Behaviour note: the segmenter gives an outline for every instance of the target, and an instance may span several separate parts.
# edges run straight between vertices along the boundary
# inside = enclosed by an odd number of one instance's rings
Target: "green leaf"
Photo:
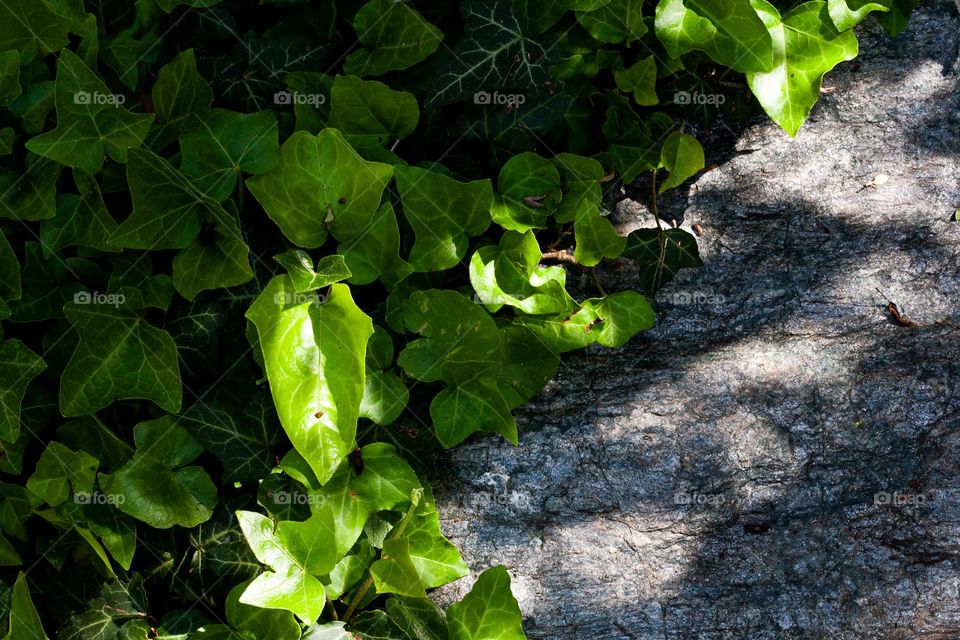
[[[333,255],[322,258],[315,267],[309,253],[299,249],[292,249],[273,258],[286,269],[290,278],[294,291],[298,293],[314,291],[349,278],[351,274],[342,255]]]
[[[398,375],[388,371],[367,372],[364,391],[360,409],[360,416],[371,420],[380,425],[388,425],[394,422],[406,407],[409,400],[409,391]]]
[[[602,6],[591,11],[579,11],[576,18],[592,37],[601,42],[610,43],[624,43],[628,45],[646,34],[648,30],[641,11],[643,4],[642,0],[612,0]]]
[[[480,302],[494,310],[503,305],[512,306],[530,314],[548,314],[572,308],[576,305],[565,289],[566,272],[561,266],[545,267],[538,265],[542,254],[532,230],[522,234],[509,231],[502,236],[500,246],[489,245],[482,247],[475,252],[470,261],[470,280]]]
[[[490,180],[480,180],[464,183],[439,173],[416,167],[396,166],[394,170],[404,215],[415,232],[415,241],[410,256],[410,263],[417,272],[446,270],[454,266],[465,256],[469,237],[481,234],[489,227],[490,221],[489,211],[493,196]]]
[[[423,588],[430,589],[441,586],[467,575],[469,570],[456,547],[445,538],[439,529],[439,516],[437,511],[426,514],[413,516],[404,530],[402,537],[395,539],[407,542],[406,552],[420,582]],[[384,548],[384,555],[389,554],[385,543]]]
[[[10,50],[0,53],[0,106],[7,106],[21,94],[22,89],[20,83],[20,56],[18,51],[14,50]]]
[[[28,242],[24,244],[25,262],[21,275],[22,287],[22,296],[15,301],[10,300],[10,308],[13,315],[12,320],[16,322],[32,322],[63,317],[63,305],[84,288],[79,283],[67,281],[72,274],[70,267],[60,256],[56,255],[44,260],[40,243]]]
[[[63,50],[58,61],[55,90],[57,126],[54,130],[28,140],[25,147],[39,155],[94,174],[102,167],[106,153],[115,161],[126,162],[128,149],[139,146],[147,134],[153,119],[151,114],[133,114],[123,108],[121,99],[111,92],[100,78],[85,65],[81,59],[69,50]]]
[[[321,615],[326,599],[324,586],[318,577],[330,572],[337,562],[330,520],[322,515],[314,515],[304,522],[282,521],[275,526],[269,518],[254,512],[238,511],[236,515],[246,540],[259,561],[272,569],[255,578],[247,587],[239,599],[240,603],[271,609],[284,609],[292,612],[305,623],[312,623]]]
[[[208,111],[213,100],[213,92],[206,80],[197,72],[194,49],[187,49],[177,55],[174,59],[159,70],[151,95],[158,121],[157,125],[152,128],[148,139],[157,150],[167,145],[192,126],[196,126],[199,121],[191,118],[192,115],[203,115]]]
[[[652,295],[672,279],[680,268],[697,268],[703,266],[699,256],[697,241],[695,237],[681,229],[670,229],[663,231],[656,229],[638,229],[630,234],[623,255],[637,263],[642,290]]]
[[[0,300],[5,300],[10,301],[19,299],[22,294],[20,271],[20,266],[14,250],[0,229]]]
[[[205,194],[165,159],[145,149],[132,149],[129,154],[129,163],[127,169],[127,179],[133,204],[133,212],[110,238],[110,244],[119,247],[151,250],[168,249],[180,249],[188,246],[200,232],[203,221],[218,222],[229,220],[229,216],[220,204]]]
[[[372,564],[371,571],[377,593],[394,593],[414,597],[426,597],[426,593],[417,570],[410,555],[409,542],[406,538],[389,539],[384,542],[381,558]]]
[[[20,572],[15,581],[9,606],[9,616],[8,631],[3,640],[47,640],[43,625],[32,600],[25,574]]]
[[[430,406],[430,413],[438,439],[445,448],[450,448],[462,442],[473,433],[498,433],[514,445],[518,444],[517,426],[509,407],[494,382],[479,377],[447,387],[435,397]]]
[[[403,322],[408,331],[416,332],[424,337],[409,342],[399,355],[398,363],[407,375],[424,382],[457,379],[458,369],[474,372],[476,362],[491,359],[499,348],[499,336],[496,326],[484,309],[455,291],[445,290],[414,291],[403,305],[402,314]]]
[[[21,417],[20,419],[21,406],[26,389],[30,382],[44,371],[47,365],[42,359],[18,340],[5,340],[0,343],[0,408],[2,408],[2,423],[0,423],[0,440],[7,442],[16,442],[20,435]]]
[[[918,4],[918,0],[892,0],[891,10],[881,17],[881,22],[887,32],[891,37],[895,37],[907,26],[911,14]]]
[[[401,597],[390,597],[386,603],[386,611],[393,622],[409,636],[411,640],[448,640],[448,632],[445,614],[433,601],[427,598],[418,599]]]
[[[669,173],[669,177],[661,185],[658,192],[662,193],[669,189],[676,188],[688,179],[695,175],[705,167],[704,152],[699,142],[693,136],[677,131],[671,134],[665,141],[661,151],[661,164]]]
[[[243,395],[231,392],[222,392],[212,401],[198,402],[181,416],[180,422],[203,446],[220,460],[223,466],[222,483],[257,480],[269,474],[274,465],[274,460],[282,441],[282,432],[268,395],[262,391],[253,394]]]
[[[449,628],[449,640],[525,640],[526,637],[522,629],[522,617],[517,603],[510,589],[510,577],[505,568],[497,566],[483,572],[478,578],[470,592],[459,602],[452,604],[447,611],[447,617]]]
[[[303,131],[296,132],[282,145],[280,161],[270,172],[250,179],[246,184],[270,217],[293,243],[306,248],[317,248],[326,240],[328,228],[332,228],[335,236],[349,236],[368,225],[378,208],[383,191],[392,174],[392,166],[363,160],[335,129],[325,129],[315,136]]]
[[[226,617],[232,628],[242,636],[248,634],[257,639],[282,640],[299,640],[301,636],[300,626],[291,613],[287,612],[261,608],[244,604],[239,600],[250,582],[243,582],[233,587],[228,594],[225,603],[225,611]]]
[[[175,423],[170,415],[158,419],[140,423],[134,429],[136,451],[132,459],[112,474],[99,476],[100,485],[107,494],[113,496],[119,509],[155,528],[166,529],[176,526],[193,527],[209,519],[217,502],[217,489],[203,467],[187,465],[198,457],[203,448],[183,427]]]
[[[357,76],[381,76],[389,71],[406,69],[427,57],[435,51],[443,37],[443,33],[427,21],[408,4],[391,0],[373,0],[368,2],[358,11],[353,20],[353,27],[360,41],[366,48],[352,52],[344,63],[344,73]]]
[[[242,284],[252,279],[253,275],[249,260],[249,248],[241,235],[237,221],[233,220],[227,223],[214,225],[207,231],[201,232],[195,240],[175,256],[172,263],[173,271],[173,284],[177,291],[188,300],[193,300],[199,292],[209,290],[230,287]]]
[[[29,153],[26,159],[26,169],[24,173],[13,171],[0,171],[0,216],[17,220],[32,221],[54,218],[55,212],[55,187],[63,167],[59,164]]]
[[[276,115],[271,111],[243,114],[221,109],[214,109],[199,116],[193,116],[195,123],[189,131],[180,136],[180,145],[182,153],[181,171],[197,190],[213,200],[222,201],[229,197],[236,187],[238,177],[243,173],[255,175],[265,173],[274,167],[279,159],[278,130]]]
[[[6,49],[17,49],[27,59],[57,51],[68,44],[68,35],[71,25],[71,20],[57,11],[52,3],[35,0],[5,0],[0,6],[0,41]]]
[[[340,130],[346,140],[356,148],[367,147],[381,147],[389,142],[405,138],[415,130],[419,119],[419,110],[416,98],[413,94],[401,91],[395,91],[380,82],[362,80],[352,76],[335,76],[332,87],[330,118],[330,126]],[[407,8],[403,3],[391,3],[395,6]]]
[[[75,452],[58,442],[50,442],[37,462],[36,469],[26,482],[27,489],[51,506],[58,506],[67,500],[71,494],[87,494],[91,492],[99,464],[97,459],[82,451]]]
[[[632,291],[623,291],[600,298],[584,301],[584,307],[593,311],[599,320],[595,322],[593,330],[596,334],[595,341],[602,346],[617,347],[624,345],[634,334],[653,328],[655,321],[655,315],[648,301],[641,295]]]
[[[479,91],[521,91],[529,98],[542,93],[549,79],[549,69],[553,62],[550,50],[545,49],[540,43],[525,36],[516,16],[512,11],[509,0],[467,0],[460,4],[466,36],[453,48],[452,57],[440,74],[426,101],[426,106],[458,102]]]
[[[657,65],[655,57],[651,55],[640,60],[628,69],[614,70],[614,76],[617,87],[621,90],[632,94],[635,102],[642,106],[654,106],[659,104],[660,100],[656,93]]]
[[[120,399],[149,399],[168,412],[178,412],[183,398],[175,344],[168,333],[151,325],[142,318],[143,298],[139,291],[125,286],[112,298],[97,299],[88,294],[65,306],[63,311],[78,333],[80,341],[61,376],[60,407],[64,417],[78,416],[94,412]]]
[[[351,640],[409,640],[402,631],[383,611],[377,610],[363,612],[355,617],[350,624]]]
[[[373,332],[372,320],[356,306],[347,285],[334,284],[324,302],[320,303],[315,294],[296,292],[288,276],[274,277],[248,311],[246,317],[256,325],[265,360],[267,376],[281,422],[295,448],[307,459],[320,482],[327,481],[353,446],[364,386],[364,360],[367,340]]]
[[[358,540],[369,517],[379,511],[395,509],[410,502],[411,493],[421,488],[421,484],[412,468],[389,444],[378,442],[361,447],[359,456],[363,463],[362,471],[357,473],[349,462],[345,461],[329,481],[321,487],[311,487],[311,494],[315,512],[327,514],[334,524],[336,555],[340,557],[347,553]]]
[[[614,259],[620,256],[626,246],[627,238],[619,234],[614,226],[607,218],[603,217],[596,206],[584,203],[576,215],[574,226],[574,233],[576,242],[574,257],[585,266],[596,266],[603,258]]]
[[[500,170],[498,178],[498,196],[491,212],[494,222],[507,229],[522,233],[532,229],[545,227],[547,218],[561,200],[560,176],[555,164],[531,152],[526,152],[511,157]]]
[[[391,287],[413,272],[413,267],[400,257],[400,233],[393,205],[390,201],[384,201],[365,228],[357,233],[349,235],[337,233],[341,243],[338,247],[351,273],[350,283],[358,285],[369,284],[379,277],[387,287]]]
[[[527,402],[539,393],[555,375],[560,363],[559,354],[545,346],[532,331],[520,325],[512,324],[500,329],[503,356],[498,384],[498,388],[509,408],[513,409]]]
[[[818,1],[804,3],[788,13],[782,19],[776,8],[765,0],[751,0],[769,30],[774,41],[774,66],[769,72],[747,74],[747,81],[752,91],[769,116],[792,136],[796,135],[819,97],[823,75],[841,62],[855,58],[858,52],[858,43],[853,31],[838,32],[832,23],[826,2]]]
[[[115,233],[118,225],[109,213],[104,202],[99,185],[94,177],[82,170],[78,169],[73,171],[73,177],[80,194],[59,194],[56,203],[56,214],[53,219],[41,221],[40,234],[44,255],[48,257],[63,248],[71,246],[81,246],[109,252],[118,250],[108,242],[108,238]]]
[[[873,11],[888,12],[892,4],[892,0],[883,0],[879,2],[874,2],[870,0],[828,0],[828,6],[829,14],[838,31],[847,31],[861,22]]]
[[[655,26],[657,35],[671,57],[677,58],[694,49],[706,52],[714,61],[744,73],[759,72],[769,72],[774,66],[773,54],[774,48],[770,33],[748,0],[663,0],[657,4]]]

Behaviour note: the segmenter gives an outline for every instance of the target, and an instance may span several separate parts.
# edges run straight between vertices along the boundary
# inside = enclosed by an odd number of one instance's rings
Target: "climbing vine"
[[[657,216],[657,195],[683,187],[706,166],[697,131],[764,113],[795,136],[819,97],[822,75],[858,54],[854,27],[873,13],[892,36],[905,27],[913,0],[772,2],[761,0],[468,0],[461,2],[306,0],[11,0],[0,3],[0,618],[6,639],[108,640],[120,638],[485,640],[525,638],[506,569],[484,567],[466,596],[443,611],[427,594],[471,572],[458,550],[444,537],[431,486],[444,451],[474,437],[523,440],[512,412],[535,396],[556,373],[563,353],[594,345],[616,348],[656,323],[651,299],[681,269],[701,266],[696,236]],[[648,185],[651,219],[627,235],[609,216],[624,185]],[[633,288],[609,292],[601,268],[614,262],[637,272]]]

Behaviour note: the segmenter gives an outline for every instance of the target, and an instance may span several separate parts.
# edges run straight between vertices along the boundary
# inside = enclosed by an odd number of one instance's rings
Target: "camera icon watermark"
[[[712,494],[696,492],[682,491],[677,491],[672,498],[675,505],[706,505],[715,506],[724,504],[727,498],[722,494]]]
[[[120,106],[126,103],[126,96],[122,94],[115,94],[103,93],[96,91],[92,92],[80,91],[73,94],[74,103],[80,105],[88,105],[101,106],[103,105]]]
[[[726,103],[726,96],[723,94],[710,94],[698,92],[693,92],[679,91],[674,94],[674,103],[678,105],[713,106],[720,106]]]
[[[125,496],[120,494],[107,494],[99,492],[78,492],[73,495],[73,503],[80,505],[106,505],[117,506],[125,503]]]
[[[917,506],[925,503],[927,499],[925,495],[921,493],[914,493],[895,491],[893,492],[878,492],[874,494],[873,499],[874,506]]]
[[[326,103],[326,95],[318,93],[302,93],[297,91],[291,92],[282,90],[275,93],[273,97],[274,104],[279,106],[302,105],[308,105],[318,107]]]
[[[117,308],[125,303],[126,299],[124,294],[117,293],[115,294],[106,294],[98,292],[93,292],[82,291],[74,293],[73,303],[80,305],[108,305]]]
[[[474,94],[473,99],[475,105],[496,105],[507,106],[513,108],[523,105],[526,101],[525,95],[518,93],[507,93],[479,91]]]
[[[310,304],[321,305],[326,302],[326,296],[322,294],[313,292],[283,292],[274,294],[273,298],[275,304],[282,306],[296,306],[304,304]]]
[[[298,492],[277,491],[266,493],[266,497],[271,500],[274,504],[282,506],[309,506],[315,508],[323,507],[327,502],[326,496],[319,494]]]

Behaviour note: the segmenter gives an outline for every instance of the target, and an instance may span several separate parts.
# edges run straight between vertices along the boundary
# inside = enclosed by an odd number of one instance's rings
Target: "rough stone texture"
[[[706,268],[681,274],[658,298],[658,327],[618,350],[593,349],[565,357],[560,373],[543,394],[520,412],[521,446],[516,449],[491,437],[460,447],[451,454],[448,484],[437,488],[444,529],[476,570],[502,563],[510,570],[530,638],[597,639],[960,639],[960,417],[958,331],[935,323],[951,316],[960,322],[960,228],[948,220],[960,203],[960,20],[951,0],[923,4],[909,30],[893,41],[873,26],[862,29],[860,66],[846,64],[827,77],[827,92],[795,141],[766,121],[747,128],[719,158],[720,166],[661,205],[686,228],[699,222],[706,235],[699,241]],[[921,326],[909,329],[892,323],[877,286]],[[625,228],[652,224],[643,205],[621,208]],[[602,274],[609,289],[631,287],[630,268]],[[461,596],[473,581],[467,578],[439,593],[442,600]],[[891,177],[885,185],[865,186],[879,173]]]

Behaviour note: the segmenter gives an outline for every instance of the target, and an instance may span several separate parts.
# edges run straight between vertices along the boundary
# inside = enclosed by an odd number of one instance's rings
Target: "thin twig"
[[[558,251],[551,251],[542,253],[541,260],[545,260],[554,261],[579,267],[584,267],[568,250],[560,250]]]

